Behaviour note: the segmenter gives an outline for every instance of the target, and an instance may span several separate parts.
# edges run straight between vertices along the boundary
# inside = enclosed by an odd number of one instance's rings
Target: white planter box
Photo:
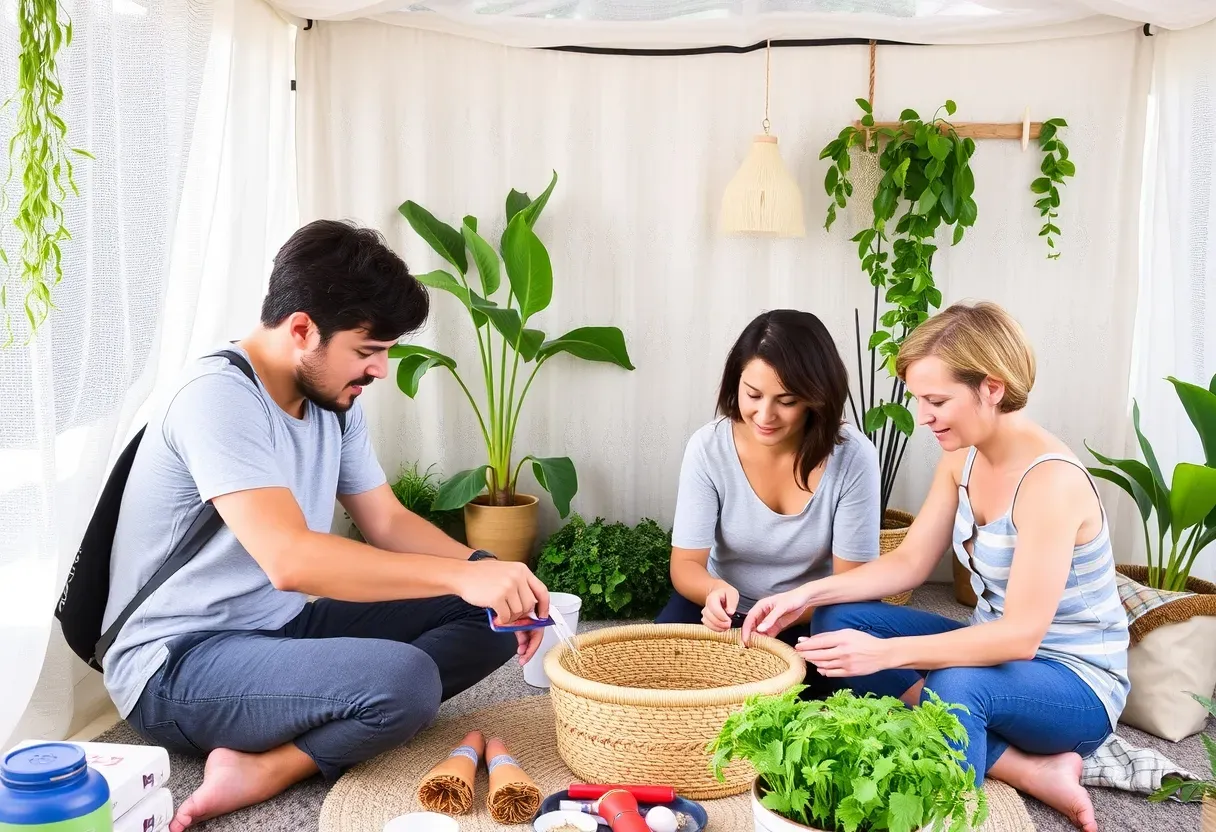
[[[825,832],[816,827],[806,826],[784,818],[769,810],[760,803],[757,780],[753,784],[750,794],[753,814],[755,832]]]

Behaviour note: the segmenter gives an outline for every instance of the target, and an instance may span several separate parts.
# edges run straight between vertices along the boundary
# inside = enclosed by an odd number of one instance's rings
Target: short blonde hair
[[[976,390],[987,376],[1004,382],[1006,390],[998,408],[1003,412],[1013,412],[1025,408],[1036,374],[1035,356],[1022,328],[1002,307],[990,302],[981,302],[973,305],[955,304],[919,325],[901,344],[896,361],[897,376],[905,380],[908,367],[915,361],[935,355],[950,368],[956,380]]]

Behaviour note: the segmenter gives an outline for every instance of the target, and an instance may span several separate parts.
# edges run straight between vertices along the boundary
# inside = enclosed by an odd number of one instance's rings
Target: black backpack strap
[[[213,355],[226,357],[230,362],[244,373],[256,387],[258,383],[254,370],[247,360],[240,353],[230,350],[221,350]],[[345,411],[336,411],[337,419],[342,433],[345,434],[347,426],[347,415]]]
[[[223,525],[223,520],[210,502],[206,502],[184,535],[152,577],[136,594],[97,642],[93,659],[90,664],[100,671],[105,656],[125,624],[143,602],[170,577],[192,559],[208,540],[212,538]],[[240,370],[256,386],[258,382],[253,368],[244,356],[234,350],[222,350],[208,356],[223,357]]]
[[[96,668],[101,669],[104,658],[125,623],[143,602],[170,577],[192,559],[208,540],[212,538],[224,524],[213,504],[207,502],[200,513],[191,524],[183,538],[149,580],[137,593],[98,641],[94,660]]]

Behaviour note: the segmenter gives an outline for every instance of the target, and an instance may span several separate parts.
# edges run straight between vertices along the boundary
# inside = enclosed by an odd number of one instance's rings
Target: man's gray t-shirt
[[[744,472],[735,445],[731,420],[722,418],[702,427],[689,439],[683,460],[673,531],[673,546],[684,549],[709,549],[708,572],[732,585],[741,593],[737,612],[747,612],[758,600],[832,573],[832,555],[851,561],[870,561],[879,556],[880,498],[878,454],[873,444],[851,424],[842,425],[843,442],[834,446],[817,489],[799,514],[785,516],[770,509],[755,493]]]
[[[362,409],[357,402],[348,413],[345,435],[335,414],[307,402],[301,420],[283,412],[260,383],[256,385],[223,357],[206,357],[191,364],[175,394],[149,420],[125,488],[111,558],[110,589],[103,631],[165,560],[207,502],[222,494],[267,487],[287,487],[298,501],[310,530],[330,532],[337,494],[365,493],[387,481],[374,455]],[[123,718],[134,708],[147,682],[168,657],[167,642],[182,634],[230,630],[277,630],[302,611],[308,596],[279,590],[225,526],[193,558],[150,595],[125,624],[104,660],[105,685]],[[244,355],[239,346],[222,346]]]

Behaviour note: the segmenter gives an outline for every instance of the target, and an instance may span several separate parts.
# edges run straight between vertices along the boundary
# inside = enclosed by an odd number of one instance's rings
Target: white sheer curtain
[[[30,347],[0,351],[0,599],[0,663],[6,681],[0,688],[0,748],[24,738],[60,738],[74,731],[105,700],[99,677],[68,652],[52,616],[54,602],[109,466],[138,424],[149,400],[187,357],[221,338],[236,337],[253,322],[269,258],[295,224],[292,145],[291,40],[294,28],[260,0],[107,0],[73,3],[75,41],[65,55],[66,115],[74,141],[96,154],[97,162],[80,166],[81,198],[69,204],[69,224],[76,238],[65,252],[65,279],[56,298],[59,308]],[[17,61],[15,27],[8,16],[0,26],[0,84],[10,89]],[[12,123],[0,121],[5,136]]]
[[[512,46],[687,47],[752,44],[767,39],[873,38],[916,43],[952,44],[1018,42],[1109,33],[1140,27],[1146,23],[1175,29],[1198,25],[1216,17],[1216,7],[1208,0],[912,0],[587,0],[519,0],[490,3],[472,0],[270,0],[279,8],[298,17],[325,20],[369,19],[384,23],[435,30]]]
[[[1166,377],[1170,375],[1206,387],[1216,369],[1216,140],[1216,22],[1185,31],[1160,33],[1156,38],[1152,93],[1145,161],[1145,189],[1142,220],[1142,262],[1131,392],[1139,404],[1142,428],[1167,476],[1178,461],[1202,461],[1202,445]],[[1191,574],[1211,580],[1216,578],[1216,552],[1209,548],[1201,556]],[[1130,498],[1120,497],[1120,513],[1131,523],[1139,523]],[[1143,458],[1130,432],[1125,455]],[[1139,539],[1137,553],[1142,557],[1143,545]]]
[[[784,158],[802,187],[809,231],[805,239],[769,241],[720,238],[715,229],[721,197],[763,115],[765,54],[676,57],[595,56],[494,46],[474,40],[380,24],[331,22],[298,33],[301,218],[349,217],[380,228],[417,272],[443,266],[395,209],[410,198],[452,223],[471,212],[496,240],[509,188],[539,192],[555,168],[560,180],[539,227],[554,263],[553,303],[535,322],[548,333],[590,323],[622,326],[637,371],[557,359],[546,366],[529,393],[518,435],[520,453],[572,456],[579,470],[578,511],[631,522],[644,515],[670,523],[683,444],[694,429],[712,417],[715,392],[728,346],[754,314],[782,305],[809,310],[822,317],[846,357],[853,355],[853,308],[868,314],[871,294],[851,242],[865,208],[852,204],[829,234],[821,226],[827,205],[819,149],[857,115],[853,98],[867,94],[868,51],[864,46],[772,50],[771,118]],[[934,265],[946,301],[983,297],[1005,304],[1028,328],[1042,361],[1031,410],[1078,450],[1084,442],[1122,448],[1137,274],[1136,230],[1151,38],[1135,32],[1022,45],[878,49],[876,112],[883,119],[915,106],[924,115],[953,97],[962,120],[1017,120],[1028,104],[1034,117],[1064,116],[1077,174],[1064,191],[1062,259],[1048,261],[1029,187],[1042,157],[1012,141],[982,141],[975,157],[979,222],[957,248],[943,248]],[[382,461],[390,472],[403,462],[437,463],[448,475],[478,463],[484,452],[467,404],[445,373],[424,378],[418,399],[410,401],[389,382],[371,386],[365,400]],[[418,340],[477,367],[464,312],[448,295],[436,292],[433,318]],[[918,431],[904,458],[893,505],[916,510],[926,491],[938,453],[931,438]],[[551,530],[558,518],[545,502],[545,526]]]

